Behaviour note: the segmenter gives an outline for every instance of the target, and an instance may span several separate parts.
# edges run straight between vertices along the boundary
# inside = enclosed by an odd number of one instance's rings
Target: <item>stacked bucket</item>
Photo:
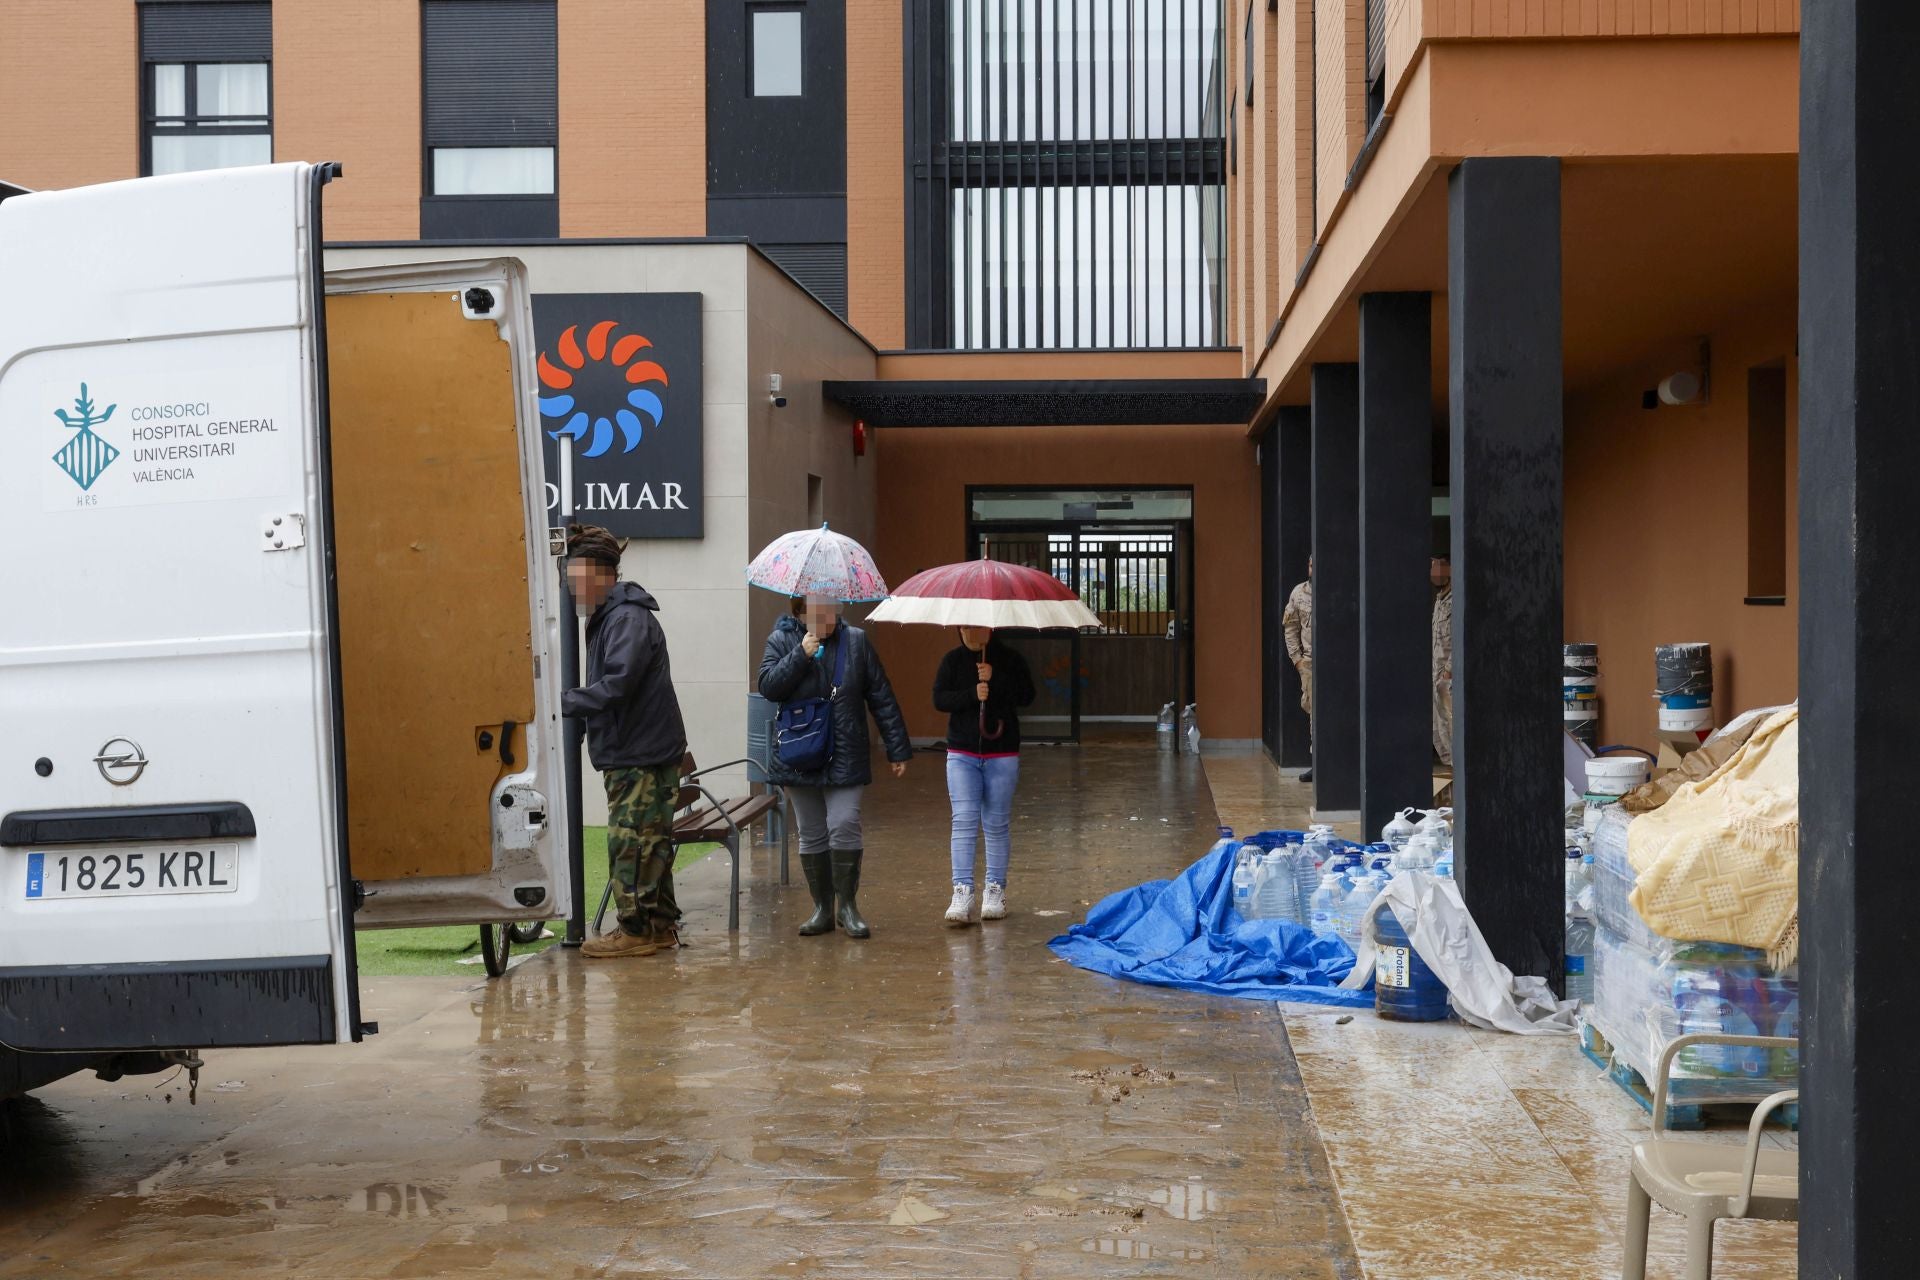
[[[1591,750],[1595,747],[1599,708],[1597,693],[1598,664],[1597,644],[1564,644],[1563,649],[1563,724],[1566,732]]]
[[[1713,727],[1713,688],[1711,646],[1703,642],[1658,645],[1655,650],[1656,678],[1655,696],[1659,703],[1659,729],[1662,736],[1671,740],[1691,738],[1696,745],[1710,735]]]

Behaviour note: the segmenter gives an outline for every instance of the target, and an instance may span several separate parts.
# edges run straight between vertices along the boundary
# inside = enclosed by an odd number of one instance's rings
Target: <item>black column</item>
[[[1562,370],[1560,169],[1555,158],[1487,158],[1462,161],[1449,181],[1450,468],[1454,597],[1454,788],[1457,870],[1463,894],[1494,955],[1518,974],[1546,976],[1558,990],[1563,980],[1564,922],[1562,731],[1558,672],[1562,631]]]
[[[1433,591],[1430,583],[1432,467],[1431,297],[1430,293],[1367,293],[1360,298],[1359,483],[1360,750],[1362,823],[1365,835],[1373,839],[1399,808],[1430,802],[1432,786],[1431,633]]]
[[[1360,808],[1359,675],[1358,366],[1353,364],[1314,365],[1311,372],[1312,548],[1314,593],[1312,734],[1316,810],[1349,813]]]
[[[1296,585],[1306,580],[1312,541],[1312,445],[1311,410],[1305,406],[1284,406],[1266,440],[1276,459],[1276,556],[1281,608]],[[1279,639],[1277,681],[1279,729],[1278,764],[1284,768],[1308,768],[1313,763],[1310,724],[1301,702],[1302,687],[1299,675],[1288,658],[1283,637]]]
[[[1918,1033],[1911,1012],[1915,872],[1909,798],[1920,755],[1911,709],[1920,698],[1920,607],[1920,524],[1915,518],[1912,484],[1920,469],[1920,366],[1911,347],[1915,301],[1920,295],[1920,195],[1910,178],[1912,129],[1920,117],[1920,82],[1907,55],[1920,40],[1920,9],[1906,0],[1824,0],[1804,7],[1801,76],[1799,324],[1801,436],[1799,622],[1800,760],[1801,1097],[1799,1274],[1846,1280],[1912,1274],[1920,1253],[1920,1217],[1910,1205],[1920,1118],[1911,1096]]]
[[[1281,620],[1287,587],[1281,582],[1278,560],[1278,458],[1276,434],[1271,428],[1259,443],[1260,491],[1261,701],[1261,738],[1267,752],[1277,763],[1281,746],[1279,710],[1281,698],[1280,669],[1286,658]]]

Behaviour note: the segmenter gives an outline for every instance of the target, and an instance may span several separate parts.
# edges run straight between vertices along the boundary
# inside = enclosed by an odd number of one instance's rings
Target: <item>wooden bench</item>
[[[702,770],[697,768],[690,752],[683,757],[680,789],[676,800],[670,847],[675,855],[684,843],[721,843],[726,847],[731,861],[728,931],[738,931],[742,835],[770,814],[784,813],[786,801],[784,789],[772,785],[766,793],[723,799],[715,796],[700,780],[704,775],[751,763],[748,759],[736,760]],[[780,885],[790,884],[787,823],[780,822]],[[593,922],[594,933],[599,933],[615,885],[611,874]]]

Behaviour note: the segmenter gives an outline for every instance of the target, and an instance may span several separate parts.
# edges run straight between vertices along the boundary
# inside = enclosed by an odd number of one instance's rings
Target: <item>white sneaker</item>
[[[997,920],[1005,918],[1007,911],[1004,886],[990,881],[985,886],[981,915],[983,920]]]
[[[949,926],[964,927],[972,924],[972,912],[974,901],[974,892],[970,885],[956,883],[953,887],[953,895],[950,905],[945,914],[945,921]]]

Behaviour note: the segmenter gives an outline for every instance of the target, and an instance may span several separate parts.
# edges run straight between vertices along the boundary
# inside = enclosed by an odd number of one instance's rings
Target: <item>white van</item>
[[[278,164],[19,196],[0,202],[0,1098],[89,1065],[111,1076],[190,1061],[198,1049],[360,1040],[355,928],[563,918],[570,912],[566,824],[552,813],[561,788],[558,584],[546,539],[530,300],[521,266],[510,260],[322,274],[321,204],[333,166]]]

